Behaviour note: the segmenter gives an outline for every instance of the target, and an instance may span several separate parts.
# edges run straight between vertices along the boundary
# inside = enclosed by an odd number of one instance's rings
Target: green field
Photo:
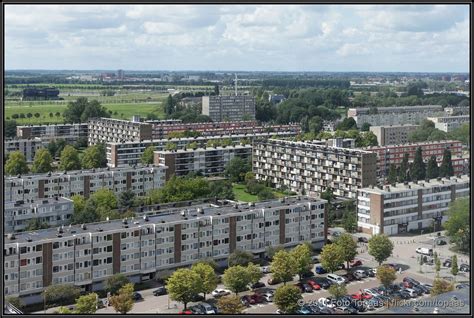
[[[233,183],[233,191],[235,196],[235,200],[239,201],[248,202],[258,202],[259,200],[257,196],[258,195],[253,195],[248,193],[245,191],[246,187],[246,185]],[[285,194],[277,191],[273,190],[274,195],[278,198],[286,196]]]

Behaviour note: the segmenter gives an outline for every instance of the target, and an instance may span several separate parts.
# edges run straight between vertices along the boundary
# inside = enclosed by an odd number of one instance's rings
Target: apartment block
[[[226,139],[230,139],[233,144],[239,144],[244,140],[251,141],[256,138],[269,138],[273,136],[280,137],[292,137],[298,134],[294,131],[289,131],[267,132],[263,133],[241,134],[231,135],[233,134],[225,134],[214,136],[206,136],[194,137],[161,139],[149,140],[138,142],[110,143],[106,143],[107,162],[108,166],[113,167],[125,164],[131,165],[140,163],[140,159],[145,149],[150,146],[154,146],[156,151],[164,151],[168,143],[175,144],[178,149],[183,149],[191,143],[196,143],[199,148],[203,148],[207,143],[209,141]]]
[[[367,123],[373,126],[382,126],[408,124],[418,124],[427,117],[442,116],[444,115],[443,107],[440,105],[428,105],[424,106],[412,106],[390,107],[379,107],[375,110],[370,108],[349,108],[346,116],[354,118],[358,127],[362,127],[363,124]]]
[[[319,196],[328,189],[332,190],[334,195],[339,197],[356,198],[358,189],[376,183],[376,154],[368,151],[325,146],[308,142],[297,142],[271,139],[253,142],[253,171],[258,180],[268,181],[277,188],[285,187],[291,191]]]
[[[65,283],[72,284],[88,292],[103,289],[103,282],[113,274],[122,273],[134,282],[155,278],[160,272],[173,270],[191,265],[200,259],[211,258],[222,264],[226,263],[229,254],[237,250],[243,250],[253,253],[255,257],[263,257],[266,249],[271,246],[293,247],[305,241],[311,242],[314,248],[322,248],[327,236],[327,224],[326,201],[304,196],[286,198],[249,204],[230,204],[220,207],[210,205],[201,207],[161,212],[157,214],[133,220],[119,220],[53,229],[41,230],[30,233],[22,233],[5,237],[4,254],[4,292],[6,296],[19,296],[27,304],[43,301],[41,293],[48,285]]]
[[[24,201],[8,202],[7,200],[4,204],[4,231],[7,233],[24,231],[30,221],[37,219],[42,223],[46,224],[50,227],[65,225],[69,223],[73,213],[73,203],[71,199],[60,197],[56,197],[51,199],[46,199],[32,200],[26,204]]]
[[[470,122],[470,115],[463,115],[459,116],[452,116],[436,117],[432,117],[426,118],[431,121],[435,123],[435,128],[448,133],[460,127],[464,124],[469,124]]]
[[[12,152],[16,151],[20,151],[24,155],[27,162],[33,162],[36,152],[41,149],[45,147],[45,143],[39,138],[30,138],[26,139],[16,139],[4,140],[4,154],[7,155]]]
[[[430,227],[434,225],[438,229],[448,218],[446,214],[450,203],[458,198],[470,195],[470,179],[468,175],[463,175],[458,177],[442,178],[394,185],[382,187],[372,187],[359,189],[357,199],[357,214],[359,231],[373,235],[381,233],[392,235],[400,234],[412,230],[416,230]]]
[[[183,176],[193,172],[199,172],[206,176],[213,176],[223,174],[226,166],[234,157],[239,157],[247,161],[252,155],[252,145],[231,145],[233,146],[221,147],[210,147],[194,149],[182,149],[174,151],[154,151],[154,164],[156,165],[169,167],[166,171],[166,180],[169,180],[173,175],[178,176]]]
[[[105,118],[95,118],[88,121],[88,129],[89,133],[88,138],[89,145],[94,145],[98,143],[119,142],[138,141],[150,139],[152,138],[152,124],[138,121],[133,121]]]
[[[23,201],[27,203],[42,199],[60,197],[71,197],[76,194],[88,197],[93,193],[102,188],[106,188],[112,191],[117,195],[125,191],[130,190],[139,196],[145,195],[151,190],[160,188],[164,185],[166,167],[128,166],[123,166],[116,168],[111,168],[69,171],[62,173],[34,174],[15,177],[6,177],[4,180],[5,189],[4,194],[5,201]]]
[[[470,106],[466,106],[464,107],[446,107],[444,110],[446,115],[448,116],[452,116],[469,115],[470,113]]]
[[[67,143],[72,143],[76,142],[80,138],[88,138],[88,123],[76,123],[74,124],[63,124],[39,125],[17,126],[17,137],[22,138],[33,138],[37,137],[42,139],[44,141],[49,141],[59,139],[64,139]]]
[[[255,97],[243,95],[221,95],[217,96],[202,96],[202,114],[210,117],[214,121],[218,122],[223,121],[239,121],[247,119],[255,119]]]
[[[462,157],[462,145],[460,141],[446,140],[444,141],[423,142],[392,145],[367,147],[365,150],[373,152],[377,154],[377,173],[379,177],[383,177],[387,176],[391,163],[398,167],[401,163],[406,152],[409,154],[409,163],[413,162],[417,148],[421,146],[423,159],[426,163],[432,155],[435,155],[439,166],[442,161],[444,150],[447,149],[451,151],[452,161],[455,175],[463,173],[465,158]]]
[[[404,144],[409,142],[408,138],[409,134],[416,130],[416,129],[420,127],[419,125],[412,125],[409,124],[405,125],[401,125],[379,126],[372,126],[368,129],[376,135],[379,146],[391,145]]]

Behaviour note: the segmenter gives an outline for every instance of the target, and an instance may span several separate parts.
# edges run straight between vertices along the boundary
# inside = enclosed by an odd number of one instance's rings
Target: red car
[[[352,293],[351,298],[357,300],[362,300],[371,299],[372,297],[373,296],[369,294],[364,292],[359,292],[354,294],[353,295]]]
[[[358,260],[354,260],[350,262],[350,266],[353,267],[360,266],[362,265],[362,261]]]
[[[256,293],[256,294],[251,295],[250,297],[251,301],[250,302],[251,304],[256,303],[256,304],[261,303],[263,303],[265,300],[262,295]]]
[[[185,315],[191,315],[194,313],[190,310],[184,310],[186,311],[182,311],[178,312],[178,314]]]
[[[314,289],[312,290],[320,290],[321,288],[321,286],[314,281],[310,280],[308,280],[307,283],[308,284]]]

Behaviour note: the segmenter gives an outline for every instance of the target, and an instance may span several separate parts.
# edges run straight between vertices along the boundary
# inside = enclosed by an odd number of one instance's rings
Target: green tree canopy
[[[410,170],[412,179],[415,180],[424,180],[425,178],[426,171],[425,164],[423,160],[422,150],[421,147],[418,147],[415,154],[414,160],[412,166]]]
[[[16,130],[17,124],[15,120],[5,120],[4,123],[4,127],[5,137],[12,138],[16,136]]]
[[[29,172],[29,170],[25,157],[22,152],[18,151],[14,151],[9,154],[8,159],[5,164],[5,173],[9,175],[18,175],[25,174]]]
[[[251,281],[251,278],[248,271],[246,267],[240,265],[232,266],[225,270],[222,279],[224,286],[225,286],[237,295],[240,292],[246,290]]]
[[[251,252],[240,250],[236,250],[228,256],[228,265],[231,266],[239,265],[243,266],[247,266],[254,258],[253,254]]]
[[[230,160],[225,169],[225,175],[229,177],[232,182],[240,182],[244,180],[246,173],[252,170],[251,163],[247,161],[244,161],[242,158],[238,157],[234,157],[234,158]]]
[[[59,169],[68,171],[81,169],[81,165],[78,152],[73,146],[67,145],[63,150],[61,153]]]
[[[394,268],[387,266],[379,266],[377,269],[377,273],[376,275],[379,280],[381,284],[387,288],[396,280],[396,272]]]
[[[470,207],[469,198],[459,198],[452,202],[446,214],[448,215],[448,220],[445,222],[444,227],[447,235],[450,239],[450,241],[454,243],[461,251],[466,252],[470,251],[471,240],[470,239],[470,223],[466,221],[470,219]]]
[[[108,277],[105,281],[105,290],[113,295],[117,293],[120,289],[130,282],[130,281],[125,275],[121,273],[118,273]]]
[[[197,296],[200,291],[200,278],[199,274],[194,271],[190,269],[185,268],[181,268],[173,272],[173,274],[168,278],[167,283],[167,288],[169,295],[170,299],[183,303],[186,310],[187,304],[193,300]]]
[[[343,252],[340,245],[336,244],[326,244],[323,248],[320,255],[320,261],[323,268],[327,271],[332,272],[336,271],[339,267],[344,261]]]
[[[433,286],[430,292],[430,295],[435,296],[455,290],[454,289],[454,284],[443,279],[437,278],[435,278],[433,282]]]
[[[236,296],[224,296],[226,297],[221,297],[217,302],[217,307],[219,310],[219,314],[232,314],[234,315],[241,314],[245,308],[238,297]]]
[[[441,164],[439,168],[439,176],[442,177],[452,176],[454,175],[454,171],[451,158],[451,151],[447,149],[445,149],[443,155],[442,163]]]
[[[76,313],[81,314],[93,314],[96,312],[98,305],[98,295],[95,293],[89,293],[89,294],[81,296],[77,299],[76,304],[76,310],[75,308]]]
[[[80,97],[75,101],[69,102],[63,114],[64,119],[66,123],[76,123],[87,122],[88,118],[110,117],[110,115],[106,108],[102,106],[97,100],[88,101],[88,99],[84,97]]]
[[[36,173],[44,173],[52,171],[52,158],[48,150],[47,150],[43,148],[41,149],[40,149],[36,152],[32,168],[32,171]]]
[[[60,305],[68,305],[74,302],[80,295],[80,289],[72,284],[52,284],[47,287],[44,291],[45,302],[49,305],[55,306]]]
[[[146,148],[141,157],[141,162],[144,164],[153,164],[154,162],[154,155],[155,147],[151,145]]]
[[[308,246],[307,244],[301,244],[297,246],[290,252],[292,258],[296,259],[295,260],[296,266],[296,272],[299,276],[300,280],[303,278],[302,275],[310,270],[311,266],[311,250]]]
[[[397,169],[395,165],[396,164],[391,164],[389,170],[387,180],[390,184],[395,184],[397,181],[398,176]]]
[[[101,168],[106,167],[107,163],[105,146],[102,144],[98,144],[96,145],[87,147],[82,158],[82,168],[85,169]]]
[[[130,312],[134,305],[134,301],[133,297],[134,287],[133,283],[128,283],[119,289],[117,294],[110,297],[110,303],[117,313],[124,314]]]
[[[341,255],[344,261],[346,261],[346,268],[349,268],[349,262],[353,260],[354,260],[357,254],[357,244],[351,235],[347,233],[345,233],[338,237],[334,244],[338,245],[342,254],[343,255]]]
[[[295,259],[290,252],[284,250],[280,250],[276,252],[270,265],[273,279],[284,282],[285,283],[292,280],[295,274],[297,274],[297,264]]]
[[[393,244],[389,237],[383,234],[378,234],[373,236],[369,239],[368,244],[368,253],[381,265],[388,257],[392,255],[393,248]]]
[[[345,285],[343,284],[334,284],[329,287],[328,292],[336,299],[338,299],[342,297],[347,294],[347,290]]]
[[[427,164],[426,174],[426,178],[431,179],[437,178],[439,174],[439,170],[437,162],[436,157],[435,155],[432,155],[429,160]]]
[[[205,299],[207,293],[208,294],[211,293],[217,286],[218,278],[215,273],[214,269],[210,264],[202,263],[195,263],[191,268],[194,272],[198,274],[200,278],[199,283],[199,293],[203,293]]]
[[[274,297],[274,302],[277,307],[281,311],[286,314],[291,314],[295,313],[300,306],[298,305],[298,301],[302,299],[302,296],[300,291],[296,286],[286,285],[280,287],[276,289]]]

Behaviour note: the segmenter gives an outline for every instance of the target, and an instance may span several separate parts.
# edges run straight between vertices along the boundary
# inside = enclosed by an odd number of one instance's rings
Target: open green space
[[[246,185],[242,184],[233,183],[233,191],[235,196],[235,200],[239,201],[248,202],[256,202],[260,201],[257,196],[258,195],[253,195],[246,192]],[[272,191],[277,198],[283,197],[287,195],[281,192],[272,189]]]

